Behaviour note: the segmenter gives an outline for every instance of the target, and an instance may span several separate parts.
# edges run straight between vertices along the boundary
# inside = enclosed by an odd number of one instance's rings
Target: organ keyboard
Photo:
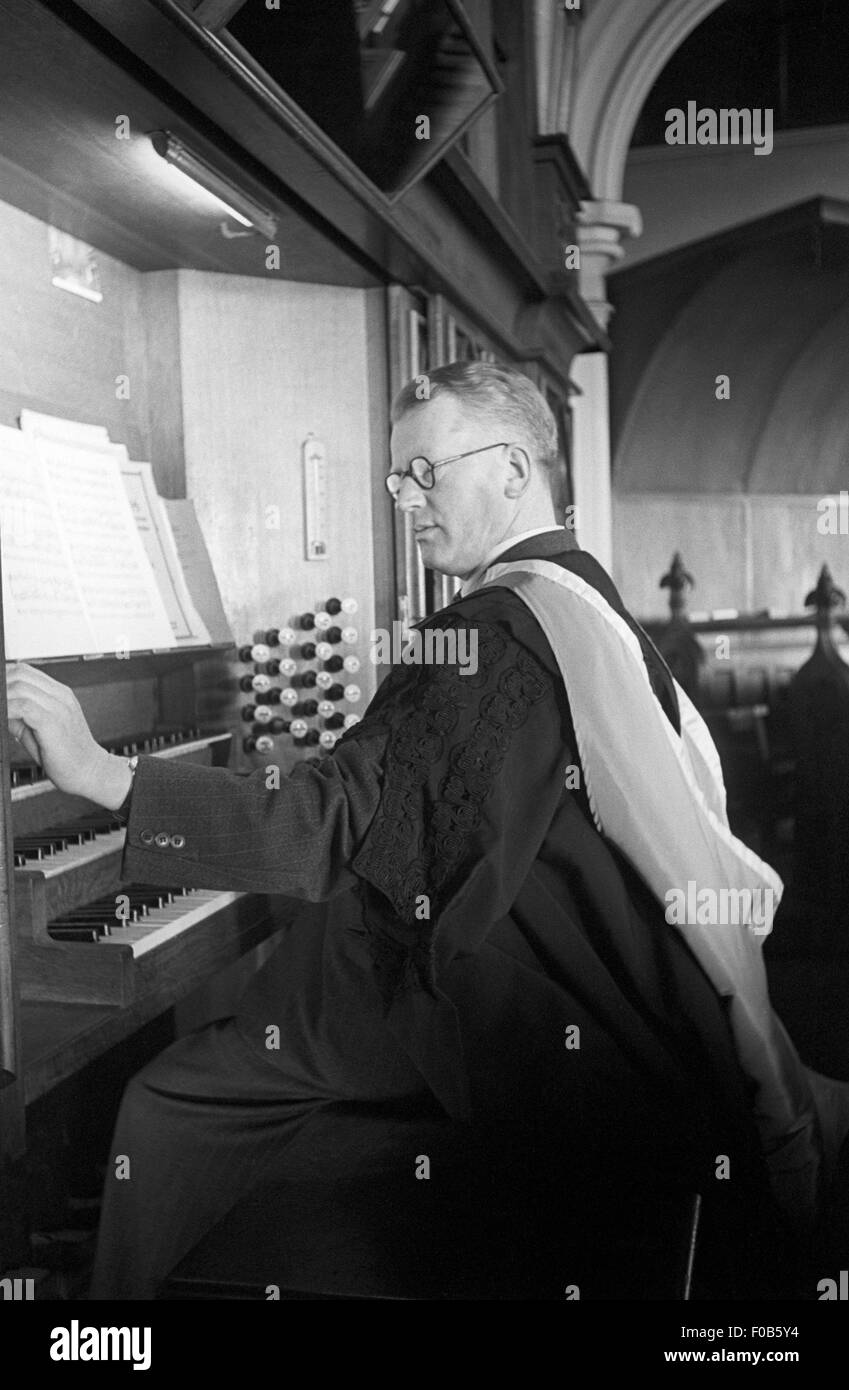
[[[234,892],[162,889],[121,883],[120,870],[126,832],[111,814],[57,792],[47,780],[31,775],[12,787],[16,954],[21,1000],[128,1005],[154,991],[162,980],[182,972],[200,981],[237,958],[271,930],[265,898]],[[111,751],[143,751],[155,756],[218,763],[226,761],[231,734],[203,735],[194,727],[181,733],[111,745]]]

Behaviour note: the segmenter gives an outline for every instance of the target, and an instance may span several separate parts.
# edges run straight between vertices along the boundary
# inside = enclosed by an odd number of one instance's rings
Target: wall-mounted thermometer
[[[327,494],[327,457],[325,444],[310,433],[303,442],[302,449],[304,489],[305,553],[307,560],[325,560],[329,556]]]

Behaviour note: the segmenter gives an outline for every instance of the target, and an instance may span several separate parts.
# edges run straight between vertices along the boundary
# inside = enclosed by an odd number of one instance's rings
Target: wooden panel
[[[372,541],[373,549],[375,626],[391,630],[391,623],[397,618],[397,595],[395,585],[395,534],[394,509],[384,486],[384,475],[389,469],[390,452],[388,355],[386,349],[387,325],[387,292],[381,288],[365,292],[366,326],[367,343],[374,345],[369,354],[370,394],[369,398],[371,453],[372,514]]]
[[[279,180],[268,187],[256,179],[255,162],[213,145],[202,127],[208,128],[175,93],[187,91],[180,71],[169,92],[147,69],[132,74],[118,66],[114,43],[107,55],[93,46],[98,30],[87,24],[75,5],[59,5],[68,23],[81,22],[88,31],[88,42],[34,0],[0,0],[0,131],[5,158],[0,163],[4,199],[141,269],[154,270],[184,266],[256,274],[264,264],[266,240],[260,236],[225,238],[220,231],[222,208],[166,164],[155,152],[148,138],[151,131],[170,129],[279,218],[278,240],[290,255],[289,277],[353,284],[376,284],[376,277],[365,270],[358,246],[344,253],[332,226],[306,216],[288,200]],[[215,84],[226,93],[229,84],[218,71]],[[119,131],[115,122],[120,116],[127,122]],[[138,3],[119,9],[140,11]]]
[[[385,438],[373,439],[374,416],[385,410],[385,376],[370,365],[385,356],[385,334],[361,291],[181,271],[179,294],[187,491],[195,503],[236,643],[249,641],[257,629],[290,624],[297,614],[322,607],[329,595],[356,597],[360,607],[353,624],[361,635],[356,650],[363,664],[356,680],[362,691],[361,712],[375,687],[375,669],[368,655],[368,638],[374,627],[374,578],[372,524],[372,473],[385,471]],[[301,445],[310,431],[327,445],[329,558],[319,561],[305,560]]]
[[[401,286],[391,286],[387,293],[389,348],[389,372],[390,396],[393,400],[402,387],[413,377],[426,372],[431,366],[432,314],[426,297],[414,294]],[[395,559],[396,591],[403,604],[398,613],[399,619],[415,622],[425,615],[425,570],[413,535],[411,514],[394,509]]]
[[[263,898],[246,895],[227,913],[198,926],[183,943],[175,942],[171,954],[171,971],[157,972],[155,987],[146,992],[141,989],[126,1007],[93,1003],[64,1003],[41,1000],[25,1001],[21,1007],[23,1044],[26,1061],[25,1092],[27,1105],[128,1036],[206,983],[212,973],[228,967],[279,928],[279,916],[272,918],[262,912]]]
[[[176,272],[164,271],[145,274],[142,278],[142,295],[150,400],[156,403],[149,420],[150,460],[153,464],[157,489],[163,497],[181,498],[186,496],[183,438],[182,381],[179,368],[180,356],[178,282]]]
[[[533,215],[534,199],[533,176],[529,154],[530,140],[535,124],[535,96],[532,88],[534,65],[528,30],[530,12],[527,6],[516,5],[514,0],[493,0],[493,27],[495,39],[506,58],[500,72],[506,88],[497,108],[498,131],[500,151],[499,170],[500,194],[505,211],[511,216],[530,244],[533,240]]]
[[[103,290],[103,303],[95,304],[52,286],[47,225],[5,204],[0,204],[0,242],[4,246],[0,266],[0,300],[3,304],[3,332],[0,336],[0,424],[15,425],[22,406],[107,426],[113,439],[126,444],[132,456],[145,459],[149,455],[148,400],[140,274],[106,255],[97,255]],[[120,374],[129,377],[129,399],[117,399],[116,379]]]
[[[747,497],[723,495],[623,494],[614,497],[615,578],[629,607],[639,616],[667,616],[667,592],[657,587],[675,551],[680,550],[687,568],[697,580],[688,604],[691,612],[734,607],[744,614],[768,608],[777,613],[801,614],[806,593],[814,586],[821,564],[828,563],[838,586],[849,588],[849,556],[845,535],[821,535],[817,528],[817,496],[782,495]]]
[[[79,0],[79,5],[209,117],[270,175],[270,187],[276,179],[335,230],[349,253],[380,269],[388,280],[446,292],[491,332],[507,341],[519,357],[537,344],[521,341],[523,310],[546,295],[547,283],[526,235],[505,235],[503,224],[513,216],[520,230],[532,211],[533,185],[529,148],[532,104],[525,88],[532,80],[525,68],[524,37],[513,48],[515,66],[507,74],[520,90],[521,116],[516,118],[516,137],[501,167],[521,182],[512,200],[503,200],[509,217],[490,215],[495,201],[481,211],[482,227],[474,230],[429,175],[392,208],[356,169],[285,96],[274,97],[245,70],[240,70],[230,53],[168,0],[137,0],[133,6],[115,7],[110,0]],[[591,317],[566,304],[554,325],[561,340],[555,358],[574,351],[575,332],[597,344],[605,341]],[[500,5],[509,29],[515,4]],[[288,278],[309,279],[302,266]],[[512,118],[506,114],[503,128],[513,130]],[[328,275],[316,273],[312,278],[327,281]],[[281,247],[290,244],[281,232]]]
[[[12,831],[5,681],[0,681],[0,815],[0,1272],[26,1259],[26,1234],[23,1224],[22,1175],[19,1161],[25,1148],[22,1058],[15,965],[14,887],[12,869]],[[0,661],[5,661],[2,609],[2,594],[0,590]]]
[[[189,7],[193,9],[194,18],[205,26],[212,29],[222,26],[243,6],[245,0],[198,0],[193,0]]]
[[[688,570],[695,576],[697,587],[690,598],[690,610],[738,607],[741,611],[747,607],[746,558],[746,527],[742,497],[684,499],[670,495],[619,495],[614,498],[613,518],[614,562],[613,576],[629,609],[638,617],[668,616],[668,592],[658,587],[675,550],[680,550]]]

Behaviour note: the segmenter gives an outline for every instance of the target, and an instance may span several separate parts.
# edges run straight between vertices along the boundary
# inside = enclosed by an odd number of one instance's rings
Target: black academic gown
[[[622,1192],[717,1190],[720,1156],[728,1157],[738,1214],[768,1201],[751,1116],[751,1092],[736,1059],[724,1003],[638,874],[594,826],[583,787],[568,699],[553,653],[536,621],[514,592],[496,588],[455,600],[427,624],[477,632],[478,671],[466,676],[453,666],[394,666],[360,722],[344,735],[331,757],[300,766],[277,790],[266,790],[263,771],[248,778],[139,760],[123,873],[137,880],[251,889],[309,901],[240,1002],[236,1028],[284,1077],[294,1052],[319,1079],[323,1095],[348,1103],[385,1097],[380,1071],[400,1049],[436,1110],[450,1119],[517,1185],[520,1172],[573,1206],[613,1210]],[[638,635],[655,694],[677,728],[677,702],[670,674],[600,566],[560,529],[521,542],[498,561],[544,558],[569,568],[597,590]],[[182,832],[183,852],[155,845],[157,829]],[[286,1045],[268,1052],[266,1040],[270,1025],[278,1026]]]

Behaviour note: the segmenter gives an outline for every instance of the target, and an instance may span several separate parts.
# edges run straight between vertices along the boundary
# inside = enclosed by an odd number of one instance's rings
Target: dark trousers
[[[338,1100],[322,1077],[292,1056],[283,1068],[246,1043],[230,1019],[219,1021],[171,1046],[133,1079],[125,1092],[116,1127],[105,1187],[94,1275],[90,1295],[94,1299],[149,1299],[176,1262],[246,1193],[270,1173],[285,1171],[286,1153],[316,1112]],[[408,1101],[430,1095],[412,1064],[400,1052],[383,1056],[381,1069],[372,1071],[371,1095],[362,1095],[364,1102]]]

